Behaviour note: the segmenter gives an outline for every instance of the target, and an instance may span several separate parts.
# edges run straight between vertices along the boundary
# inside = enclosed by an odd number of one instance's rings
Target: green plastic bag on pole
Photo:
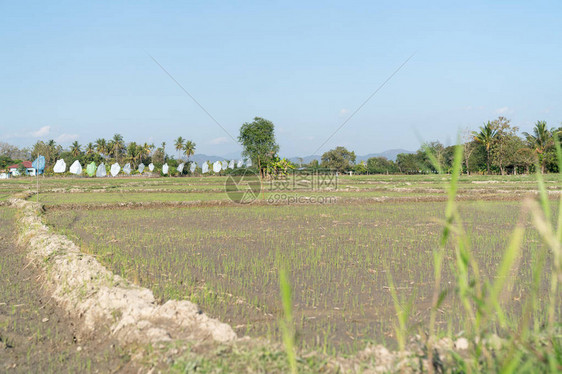
[[[86,169],[87,174],[91,177],[93,177],[96,173],[97,168],[95,162],[93,162],[89,164]]]

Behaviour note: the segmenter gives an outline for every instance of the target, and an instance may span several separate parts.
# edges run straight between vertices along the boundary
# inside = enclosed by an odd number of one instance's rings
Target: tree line
[[[562,127],[554,128],[549,128],[545,121],[536,121],[531,133],[523,132],[519,136],[519,128],[512,125],[510,120],[501,116],[494,120],[486,122],[476,131],[466,131],[462,134],[461,143],[464,149],[463,172],[467,174],[517,174],[534,172],[538,168],[542,173],[559,171],[556,156],[555,142],[562,133]],[[355,154],[342,147],[338,147],[323,154],[320,162],[312,163],[306,166],[334,168],[343,172],[351,171],[358,174],[398,173],[403,174],[435,173],[436,168],[428,156],[428,151],[434,155],[442,170],[451,171],[454,154],[454,146],[445,146],[437,141],[424,143],[415,153],[403,153],[398,155],[395,161],[380,157],[376,157],[357,163]]]
[[[64,148],[54,140],[44,141],[38,141],[30,148],[20,148],[4,143],[0,143],[0,170],[11,164],[17,164],[27,159],[34,159],[41,155],[45,157],[46,165],[45,171],[50,172],[58,159],[64,159],[69,166],[75,159],[84,165],[94,162],[98,164],[102,162],[130,163],[134,169],[141,163],[148,164],[153,163],[157,167],[161,167],[165,162],[176,168],[184,155],[187,160],[195,153],[196,145],[193,141],[185,139],[181,136],[176,139],[174,145],[178,155],[178,159],[166,154],[166,142],[161,143],[160,147],[147,143],[139,144],[133,141],[126,143],[122,135],[116,133],[111,139],[99,138],[94,142],[90,142],[85,145],[80,145],[78,141],[74,141],[68,148]]]
[[[415,153],[404,153],[397,155],[396,160],[389,160],[383,157],[375,157],[356,163],[356,154],[343,147],[337,147],[324,153],[319,161],[314,160],[308,164],[295,164],[278,156],[279,148],[275,138],[274,124],[269,120],[256,116],[253,121],[245,123],[241,126],[238,140],[243,148],[243,155],[252,160],[254,166],[262,177],[286,174],[289,169],[303,168],[336,170],[343,173],[350,172],[357,174],[415,174],[436,172],[435,166],[428,156],[428,151],[434,155],[442,170],[451,171],[454,152],[454,146],[445,146],[438,141],[424,143]],[[476,131],[466,131],[462,136],[461,143],[464,149],[463,172],[467,174],[517,174],[534,172],[538,168],[542,173],[559,171],[556,160],[555,141],[562,132],[562,127],[550,129],[545,121],[537,121],[531,133],[524,132],[519,135],[519,128],[512,125],[510,120],[501,116],[494,120],[486,122]],[[153,144],[132,142],[126,143],[122,135],[116,134],[110,139],[101,138],[82,146],[76,140],[67,150],[53,140],[36,142],[30,149],[21,149],[0,141],[0,169],[28,158],[34,159],[39,155],[45,156],[47,171],[51,170],[57,159],[64,159],[67,165],[78,159],[81,164],[108,162],[129,163],[134,167],[142,163],[146,164],[153,163],[157,168],[166,163],[175,168],[183,157],[187,160],[195,153],[196,147],[195,143],[180,136],[175,140],[174,145],[177,157],[167,155],[165,141],[158,148]]]

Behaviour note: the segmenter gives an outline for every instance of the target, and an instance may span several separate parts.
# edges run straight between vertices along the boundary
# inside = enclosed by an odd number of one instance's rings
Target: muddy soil
[[[0,208],[0,372],[15,373],[117,373],[136,373],[138,369],[127,354],[121,350],[113,339],[109,339],[104,331],[99,331],[85,335],[80,328],[80,321],[71,318],[59,308],[55,304],[41,287],[42,281],[38,269],[25,258],[25,250],[16,244],[15,212],[10,208]]]

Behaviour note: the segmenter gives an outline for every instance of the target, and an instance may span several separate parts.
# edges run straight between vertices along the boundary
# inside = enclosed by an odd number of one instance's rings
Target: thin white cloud
[[[39,130],[31,132],[31,136],[39,138],[40,137],[47,136],[50,132],[51,126],[44,126],[39,129]]]
[[[220,137],[212,139],[209,142],[209,144],[216,145],[224,144],[229,143],[229,142],[228,138],[224,137]]]
[[[68,143],[79,139],[79,135],[75,134],[68,134],[64,133],[60,135],[55,139],[57,143]]]
[[[503,107],[496,109],[495,113],[501,115],[507,114],[512,112],[509,107],[505,106],[506,107]]]
[[[462,109],[466,111],[481,110],[483,110],[485,107],[482,105],[478,106],[468,105],[466,107],[465,105]]]
[[[0,139],[6,140],[13,139],[44,138],[48,136],[53,139],[58,143],[69,143],[79,139],[79,135],[75,134],[63,133],[57,136],[51,132],[51,126],[44,126],[35,131],[28,131],[16,133],[6,134],[1,134]]]

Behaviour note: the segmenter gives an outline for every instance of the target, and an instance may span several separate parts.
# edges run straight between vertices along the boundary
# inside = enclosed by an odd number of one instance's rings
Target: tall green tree
[[[522,144],[516,152],[513,156],[515,161],[514,164],[516,168],[521,167],[525,169],[525,173],[529,174],[532,166],[536,160],[536,156],[535,152],[524,144]],[[521,139],[520,141],[522,143],[524,142]]]
[[[148,163],[148,159],[150,156],[153,148],[151,147],[154,147],[145,142],[142,146],[141,149],[141,160],[146,160]]]
[[[384,157],[372,157],[367,160],[367,169],[368,173],[373,174],[386,174],[393,173],[397,171],[396,166],[394,162]]]
[[[513,156],[517,150],[517,149],[513,147],[519,146],[515,138],[518,138],[517,133],[519,128],[515,126],[511,126],[511,121],[505,117],[500,116],[496,120],[492,121],[492,125],[496,132],[495,138],[490,149],[491,162],[500,169],[501,175],[505,175],[505,167],[513,165]]]
[[[175,148],[178,153],[178,160],[181,156],[181,154],[184,148],[184,143],[185,141],[183,137],[179,136],[175,141],[174,146],[175,144]]]
[[[166,146],[166,142],[162,142],[161,144],[162,152],[164,156],[164,162],[166,158],[166,152],[165,148]]]
[[[77,157],[81,154],[81,147],[78,142],[79,141],[74,141],[71,146],[70,151],[72,155],[72,156]]]
[[[487,173],[490,174],[490,154],[492,146],[497,136],[497,130],[492,122],[488,121],[485,125],[480,127],[480,132],[473,132],[474,140],[484,145],[486,150],[486,161]]]
[[[166,162],[164,149],[160,147],[153,152],[152,157],[152,161],[156,166],[160,167]]]
[[[34,145],[32,149],[31,155],[34,159],[40,155],[45,156],[46,168],[53,166],[56,160],[60,155],[62,150],[61,146],[56,144],[55,140],[50,140],[46,143],[42,141],[37,141]]]
[[[318,169],[320,166],[319,160],[317,159],[312,159],[308,165],[305,165],[308,167],[312,169]]]
[[[528,154],[532,152],[526,145],[523,139],[518,136],[514,133],[506,135],[502,139],[503,144],[502,146],[504,154],[505,152],[504,163],[504,168],[512,168],[513,175],[518,173],[518,168],[522,168],[527,171],[530,165],[529,163]],[[533,164],[534,156],[530,163]]]
[[[123,136],[119,134],[114,134],[114,136],[113,137],[109,143],[108,148],[110,153],[117,162],[120,162],[121,158],[122,155],[125,149],[125,144]]]
[[[52,139],[47,142],[47,160],[49,160],[48,164],[46,165],[50,164],[54,166],[54,164],[57,158],[59,158],[62,151],[62,147],[61,146],[56,144],[55,140]]]
[[[129,162],[134,166],[132,167],[136,167],[137,163],[142,159],[143,153],[143,147],[136,144],[138,143],[134,142],[130,142],[127,147],[126,152],[126,158],[127,162]]]
[[[399,153],[396,158],[396,165],[401,173],[408,174],[416,174],[420,172],[422,168],[420,165],[420,161],[417,154],[405,153]]]
[[[250,158],[257,167],[262,177],[268,165],[276,156],[279,150],[279,146],[276,142],[274,131],[274,124],[270,121],[260,117],[255,117],[253,121],[245,123],[241,126],[240,133],[238,140],[243,147],[243,155]]]
[[[475,141],[471,131],[467,129],[463,133],[463,154],[466,171],[466,174],[469,175],[470,173],[470,163],[471,157],[478,147],[478,143]]]
[[[89,142],[86,146],[85,153],[86,151],[86,155],[90,155],[94,153],[95,151],[95,147],[93,143],[91,142]]]
[[[185,142],[183,150],[184,150],[184,154],[186,155],[187,159],[188,161],[189,159],[189,157],[193,155],[195,153],[196,147],[196,143],[190,140],[185,141]]]
[[[429,159],[428,152],[432,154],[439,166],[437,167],[443,170],[447,170],[449,166],[447,156],[447,148],[443,144],[437,141],[422,143],[421,149],[416,153],[416,157],[418,160],[418,167],[424,172],[437,172],[436,165]]]
[[[546,159],[547,161],[546,154],[550,147],[552,147],[554,143],[553,132],[556,130],[548,130],[546,121],[537,121],[534,128],[532,134],[525,132],[522,133],[526,139],[528,146],[535,151],[541,168],[541,172],[544,173],[545,169]]]
[[[100,156],[105,157],[103,156],[107,156],[108,152],[108,145],[106,139],[102,138],[100,138],[96,140],[95,143],[96,150]]]
[[[164,157],[165,161],[167,157],[166,154],[166,144],[167,144],[166,142],[162,142],[161,145],[162,150]]]
[[[346,172],[350,170],[355,163],[356,157],[355,153],[352,150],[351,152],[344,147],[339,146],[334,149],[328,151],[324,153],[321,157],[321,166],[327,168],[333,169],[342,172]]]

